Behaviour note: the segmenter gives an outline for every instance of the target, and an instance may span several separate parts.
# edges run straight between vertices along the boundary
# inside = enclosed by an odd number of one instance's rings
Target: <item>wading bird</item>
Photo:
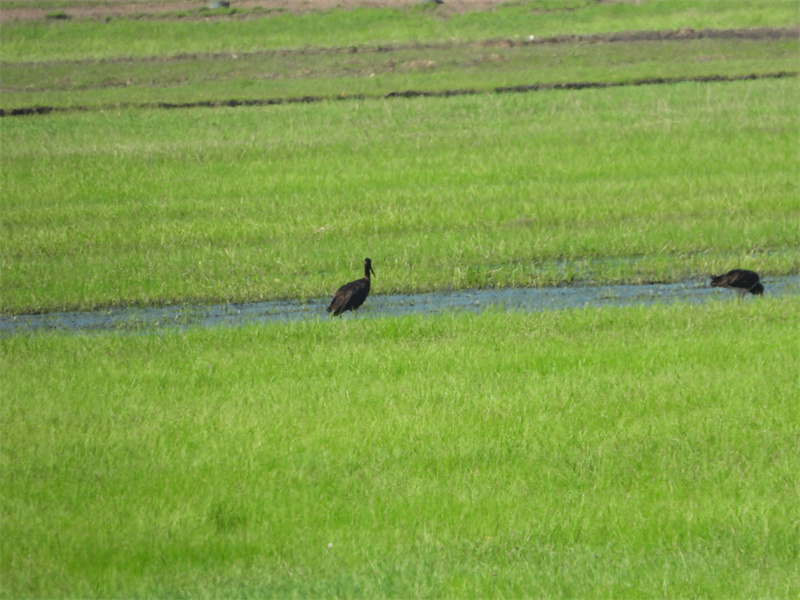
[[[764,289],[759,280],[759,275],[753,271],[740,269],[735,269],[718,276],[712,276],[711,281],[711,287],[723,287],[735,291],[741,299],[749,292],[755,295],[762,295]]]
[[[348,310],[353,310],[356,318],[358,309],[365,302],[370,290],[370,273],[374,274],[371,264],[371,258],[365,258],[364,263],[364,270],[365,274],[364,278],[354,281],[348,283],[339,288],[334,294],[330,304],[327,308],[327,312],[332,312],[332,316],[338,316]]]

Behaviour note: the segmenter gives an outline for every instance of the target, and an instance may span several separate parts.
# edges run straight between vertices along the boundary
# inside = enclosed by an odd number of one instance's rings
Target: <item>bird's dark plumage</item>
[[[759,275],[753,271],[741,269],[735,269],[718,276],[711,276],[711,287],[724,287],[737,292],[742,297],[749,292],[755,295],[763,294],[764,287],[760,282]]]
[[[364,268],[365,276],[361,279],[347,283],[341,287],[335,292],[330,304],[327,308],[327,312],[332,312],[332,316],[338,316],[348,310],[353,310],[357,319],[357,310],[365,302],[370,290],[370,274],[374,274],[371,264],[371,258],[365,258],[364,263]]]

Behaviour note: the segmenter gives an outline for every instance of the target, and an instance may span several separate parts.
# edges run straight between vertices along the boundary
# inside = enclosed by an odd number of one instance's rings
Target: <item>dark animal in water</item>
[[[742,298],[749,292],[755,295],[762,295],[764,288],[760,281],[759,275],[753,271],[740,269],[735,269],[718,276],[711,276],[711,287],[724,287],[735,291]]]
[[[356,317],[358,309],[365,302],[370,290],[370,274],[374,274],[371,264],[371,258],[365,258],[364,263],[364,278],[354,281],[348,283],[339,288],[334,294],[330,304],[327,308],[327,312],[332,312],[332,316],[338,316],[348,310],[353,310]]]

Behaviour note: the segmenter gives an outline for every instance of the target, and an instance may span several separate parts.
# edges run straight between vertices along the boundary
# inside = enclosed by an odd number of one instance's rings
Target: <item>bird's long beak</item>
[[[375,275],[375,273],[371,265],[370,266],[370,271],[373,276]]]

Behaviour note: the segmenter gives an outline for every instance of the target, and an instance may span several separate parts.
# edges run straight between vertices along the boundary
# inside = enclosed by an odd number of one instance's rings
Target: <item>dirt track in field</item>
[[[178,13],[197,10],[208,6],[210,2],[201,0],[169,0],[157,1],[105,0],[103,4],[91,6],[83,5],[79,2],[54,9],[30,8],[14,8],[4,9],[0,3],[0,21],[27,20],[46,19],[48,14],[61,13],[70,18],[83,19],[97,19],[122,18],[134,16],[155,16],[166,13]],[[264,14],[285,12],[302,13],[334,9],[334,8],[349,9],[364,7],[391,7],[400,8],[418,4],[421,0],[230,0],[230,7],[234,9],[262,9]],[[489,10],[510,0],[445,0],[435,8],[445,14]],[[435,0],[430,0],[433,6]]]

